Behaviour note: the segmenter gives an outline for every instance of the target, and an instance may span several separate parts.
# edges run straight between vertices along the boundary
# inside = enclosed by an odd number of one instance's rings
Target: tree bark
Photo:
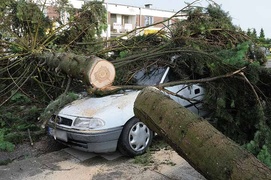
[[[103,88],[109,86],[113,83],[115,76],[115,69],[112,63],[106,60],[99,58],[95,56],[84,56],[76,55],[72,53],[55,53],[47,52],[42,54],[39,58],[43,59],[48,66],[57,70],[60,70],[65,73],[73,77],[75,77],[79,79],[82,79],[87,85],[91,85],[96,88]]]
[[[151,129],[163,137],[172,148],[204,176],[208,179],[224,179],[222,180],[234,179],[238,180],[243,179],[271,179],[271,170],[265,165],[261,163],[258,159],[221,133],[211,125],[204,119],[198,116],[172,100],[157,89],[153,87],[149,87],[142,90],[135,101],[134,108],[135,115]]]

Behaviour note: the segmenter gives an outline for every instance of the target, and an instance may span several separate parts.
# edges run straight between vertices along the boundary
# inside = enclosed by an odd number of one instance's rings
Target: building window
[[[122,25],[127,24],[129,20],[129,16],[125,15],[122,15]]]
[[[145,16],[145,26],[152,25],[154,20],[155,19],[151,16]]]
[[[117,21],[117,17],[116,14],[111,14],[110,16],[110,20],[111,30],[112,32],[114,28],[114,23],[118,22]]]

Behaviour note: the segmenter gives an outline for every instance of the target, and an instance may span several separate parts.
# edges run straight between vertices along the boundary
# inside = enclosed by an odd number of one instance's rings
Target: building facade
[[[120,4],[104,3],[108,13],[108,29],[106,37],[116,37],[121,36],[128,32],[141,27],[148,27],[134,33],[142,34],[146,34],[156,32],[163,28],[170,25],[174,19],[168,19],[176,14],[174,13],[176,12],[153,9],[151,8],[151,4],[146,4],[145,7],[139,7],[123,5]],[[162,21],[166,21],[163,23],[158,23]],[[181,19],[183,18],[178,18]]]
[[[103,32],[102,36],[106,38],[117,37],[121,36],[125,38],[125,34],[130,31],[135,30],[134,34],[147,34],[156,32],[163,28],[165,28],[171,24],[172,24],[174,20],[179,19],[179,20],[183,19],[183,16],[174,17],[173,19],[168,19],[177,13],[172,11],[160,10],[151,8],[151,4],[147,4],[143,7],[130,6],[126,5],[110,3],[103,3],[107,11],[107,22],[108,26],[107,31]],[[45,15],[52,19],[60,17],[64,20],[68,18],[68,14],[64,13],[60,16],[56,10],[57,5],[55,0],[46,0],[46,5],[43,11],[44,11]],[[80,8],[87,0],[69,0],[69,3],[75,8]],[[31,0],[39,4],[43,4],[42,0]],[[147,26],[147,28],[140,30],[140,28]],[[165,21],[162,23],[156,24],[161,21]]]

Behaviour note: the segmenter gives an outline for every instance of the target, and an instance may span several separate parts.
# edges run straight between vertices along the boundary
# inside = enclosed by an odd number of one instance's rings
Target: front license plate
[[[67,142],[68,141],[67,137],[67,133],[64,131],[56,129],[50,128],[48,129],[48,133],[56,139],[57,139]]]
[[[67,138],[67,133],[65,131],[59,130],[55,130],[55,134],[56,138],[62,140],[66,142],[68,141]]]

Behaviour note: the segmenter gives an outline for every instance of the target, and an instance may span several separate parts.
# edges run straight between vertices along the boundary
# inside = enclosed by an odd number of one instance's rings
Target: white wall
[[[138,7],[129,6],[114,4],[105,3],[106,7],[107,7],[107,11],[113,14],[117,14],[130,15],[135,15],[139,14],[140,10],[140,8]]]
[[[174,15],[175,13],[175,12],[160,10],[153,9],[149,8],[144,8],[140,7],[130,6],[115,4],[105,3],[105,5],[107,9],[107,11],[113,14],[133,15],[142,15],[151,16],[164,17],[168,18]]]

